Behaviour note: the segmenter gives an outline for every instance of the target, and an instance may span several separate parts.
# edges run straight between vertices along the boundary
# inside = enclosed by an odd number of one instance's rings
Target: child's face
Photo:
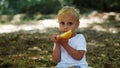
[[[77,18],[75,16],[66,14],[62,14],[58,19],[60,30],[62,33],[63,33],[69,30],[72,30],[73,34],[75,30],[77,27],[78,29],[79,24],[79,20],[77,20]]]

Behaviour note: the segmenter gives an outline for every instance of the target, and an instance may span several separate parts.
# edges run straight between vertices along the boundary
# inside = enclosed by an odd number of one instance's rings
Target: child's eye
[[[68,22],[68,26],[69,24],[70,26],[74,24],[72,22]]]
[[[62,25],[66,24],[64,22],[60,22],[61,26]]]

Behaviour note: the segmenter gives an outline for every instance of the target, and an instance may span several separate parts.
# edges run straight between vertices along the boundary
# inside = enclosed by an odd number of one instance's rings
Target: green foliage
[[[103,11],[114,11],[119,12],[120,10],[119,11],[120,7],[119,8],[120,4],[120,0],[0,0],[0,14],[11,14],[24,13],[33,14],[37,12],[44,14],[58,13],[56,12],[62,7],[66,5],[70,5],[75,6],[80,9],[83,10],[87,9],[91,9]]]
[[[32,13],[39,12],[43,14],[47,14],[54,13],[57,11],[60,6],[60,3],[56,0],[42,0],[36,1],[34,0],[34,1],[35,2],[31,2],[34,4],[29,4],[31,5],[27,8],[28,9],[24,11],[29,11],[27,12],[31,14]],[[32,1],[33,1],[33,0],[30,0]]]
[[[1,9],[0,14],[12,14],[23,13],[34,14],[35,12],[39,12],[43,14],[55,13],[60,7],[60,4],[58,0],[13,0],[15,1],[7,0],[1,0],[0,3],[0,11]]]
[[[120,7],[119,8],[120,4],[120,0],[83,0],[85,1],[81,0],[74,0],[72,4],[74,4],[76,7],[81,8],[85,8],[97,10],[104,11],[114,11],[119,12],[120,10],[119,11]]]

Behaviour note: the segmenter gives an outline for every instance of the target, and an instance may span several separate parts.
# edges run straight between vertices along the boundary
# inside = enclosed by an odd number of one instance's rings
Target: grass
[[[52,67],[56,65],[56,64],[52,62],[51,57],[52,50],[53,46],[53,42],[51,40],[51,34],[55,33],[59,33],[57,28],[50,28],[44,33],[42,33],[38,31],[23,31],[8,33],[4,33],[0,34],[0,68],[28,68],[45,67]],[[101,23],[93,24],[86,28],[82,28],[77,30],[77,33],[83,33],[85,36],[87,43],[87,61],[89,65],[90,66],[94,68],[119,68],[120,66],[120,46],[120,31],[119,22],[117,21],[109,21],[106,23],[107,22]],[[94,25],[98,25],[103,27],[104,29],[115,28],[118,30],[118,33],[112,33],[108,31],[109,32],[93,30],[92,28]]]
[[[20,32],[16,32],[5,34],[0,34],[0,68],[6,68],[4,67],[11,68],[27,68],[44,67],[48,67],[55,66],[56,64],[52,62],[51,57],[52,50],[53,46],[53,44],[50,38],[52,33],[47,33],[34,32],[18,31]],[[83,31],[79,30],[76,32],[80,33],[84,33],[85,36],[88,44],[87,50],[88,48],[87,58],[87,62],[88,60],[89,66],[90,66],[94,68],[102,68],[100,67],[107,68],[118,68],[120,65],[119,61],[120,55],[119,56],[120,48],[120,38],[119,36],[120,34],[115,34],[103,32],[98,32],[93,30],[85,29]],[[49,32],[49,30],[53,30],[51,29],[50,29],[47,31]]]

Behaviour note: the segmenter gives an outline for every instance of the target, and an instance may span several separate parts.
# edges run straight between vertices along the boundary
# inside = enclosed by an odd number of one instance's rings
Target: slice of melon
[[[61,38],[64,39],[69,39],[72,35],[72,30],[68,30],[68,31],[60,35]]]

